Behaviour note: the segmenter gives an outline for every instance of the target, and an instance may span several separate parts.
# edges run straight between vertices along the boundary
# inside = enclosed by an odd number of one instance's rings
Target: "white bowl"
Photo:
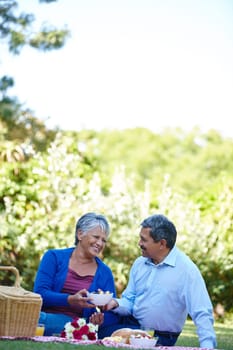
[[[155,346],[157,342],[157,338],[150,338],[142,337],[142,338],[131,336],[130,339],[130,344],[136,347],[141,348],[150,348],[155,347]]]
[[[88,291],[87,296],[91,298],[90,302],[97,306],[101,306],[105,305],[112,299],[113,293],[89,293]]]

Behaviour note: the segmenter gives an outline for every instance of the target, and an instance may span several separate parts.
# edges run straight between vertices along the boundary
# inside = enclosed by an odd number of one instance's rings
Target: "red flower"
[[[81,334],[84,335],[86,334],[87,336],[89,332],[89,327],[86,325],[85,325],[81,327],[80,330]]]
[[[80,330],[76,329],[73,331],[73,338],[76,339],[81,340],[82,339],[82,335],[85,334],[81,332],[81,328]]]
[[[91,340],[96,340],[96,333],[92,332],[91,331],[88,335],[88,339]]]
[[[76,318],[72,320],[71,325],[76,328],[79,328],[79,326],[78,322],[79,318]]]
[[[96,326],[90,323],[87,324],[85,319],[74,318],[71,322],[66,323],[64,329],[61,333],[61,337],[70,339],[83,340],[96,340],[97,338],[97,334],[98,326]],[[82,324],[82,326],[79,325]]]

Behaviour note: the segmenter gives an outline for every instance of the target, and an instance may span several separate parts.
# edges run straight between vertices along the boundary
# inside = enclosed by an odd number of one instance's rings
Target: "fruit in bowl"
[[[91,299],[90,302],[97,306],[103,306],[107,304],[112,299],[113,293],[108,292],[110,291],[102,292],[104,291],[99,291],[97,292],[89,292],[88,291],[87,296]]]
[[[157,338],[154,338],[149,336],[135,335],[131,335],[130,338],[130,344],[136,347],[141,348],[148,348],[155,347],[155,346],[157,342]]]

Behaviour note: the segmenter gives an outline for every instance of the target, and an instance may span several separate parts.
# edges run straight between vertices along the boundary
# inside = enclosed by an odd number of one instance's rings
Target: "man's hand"
[[[117,301],[115,299],[111,299],[110,302],[101,308],[104,312],[105,311],[111,310],[119,306]]]

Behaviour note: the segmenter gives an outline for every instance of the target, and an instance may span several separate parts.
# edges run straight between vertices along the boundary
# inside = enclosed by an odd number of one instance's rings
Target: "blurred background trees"
[[[31,111],[24,108],[16,97],[9,97],[8,91],[14,84],[13,78],[5,75],[0,83],[0,265],[15,265],[19,270],[22,277],[22,287],[31,290],[39,261],[44,251],[50,248],[71,246],[74,242],[74,231],[76,220],[87,211],[101,212],[109,219],[112,231],[103,256],[104,260],[113,270],[119,296],[126,285],[131,264],[140,253],[137,243],[140,223],[148,215],[159,212],[168,216],[176,224],[178,231],[177,245],[187,253],[198,265],[205,279],[214,306],[221,304],[228,312],[232,311],[233,267],[232,233],[233,229],[232,207],[233,203],[233,140],[222,137],[216,130],[203,133],[196,128],[187,133],[180,129],[168,129],[158,134],[142,128],[106,131],[83,130],[78,132],[71,131],[49,130],[43,121],[35,117]],[[34,19],[33,15],[16,13],[17,1],[2,0],[0,15],[0,36],[13,54],[19,54],[23,46],[28,45],[40,50],[47,50],[62,47],[69,34],[67,30],[43,29],[32,36],[31,26]],[[1,283],[13,284],[12,276],[1,275]]]
[[[88,131],[74,132],[57,132],[55,139],[44,152],[30,152],[26,156],[6,158],[6,154],[2,152],[0,171],[1,176],[0,193],[0,257],[2,265],[14,265],[20,270],[23,286],[31,290],[34,278],[40,258],[46,249],[73,245],[75,222],[86,211],[95,211],[103,213],[110,220],[112,231],[103,258],[112,269],[115,276],[118,294],[121,293],[127,282],[130,267],[134,259],[140,254],[137,243],[140,223],[146,216],[158,212],[163,213],[176,223],[178,231],[178,246],[186,252],[199,266],[206,281],[214,305],[221,303],[227,311],[232,309],[233,258],[232,253],[232,211],[233,199],[232,190],[233,182],[231,164],[226,162],[233,149],[233,141],[219,137],[210,138],[209,134],[204,135],[196,131],[188,134],[169,131],[169,138],[166,131],[160,134],[153,134],[148,130],[131,129],[118,132],[113,131],[105,132]],[[202,147],[196,145],[196,138],[204,140]],[[140,132],[143,136],[143,143],[139,141]],[[174,155],[179,148],[179,158]],[[207,161],[215,167],[206,166]],[[216,162],[216,153],[221,161]],[[137,152],[139,143],[141,152]],[[9,277],[4,281],[9,282]]]

